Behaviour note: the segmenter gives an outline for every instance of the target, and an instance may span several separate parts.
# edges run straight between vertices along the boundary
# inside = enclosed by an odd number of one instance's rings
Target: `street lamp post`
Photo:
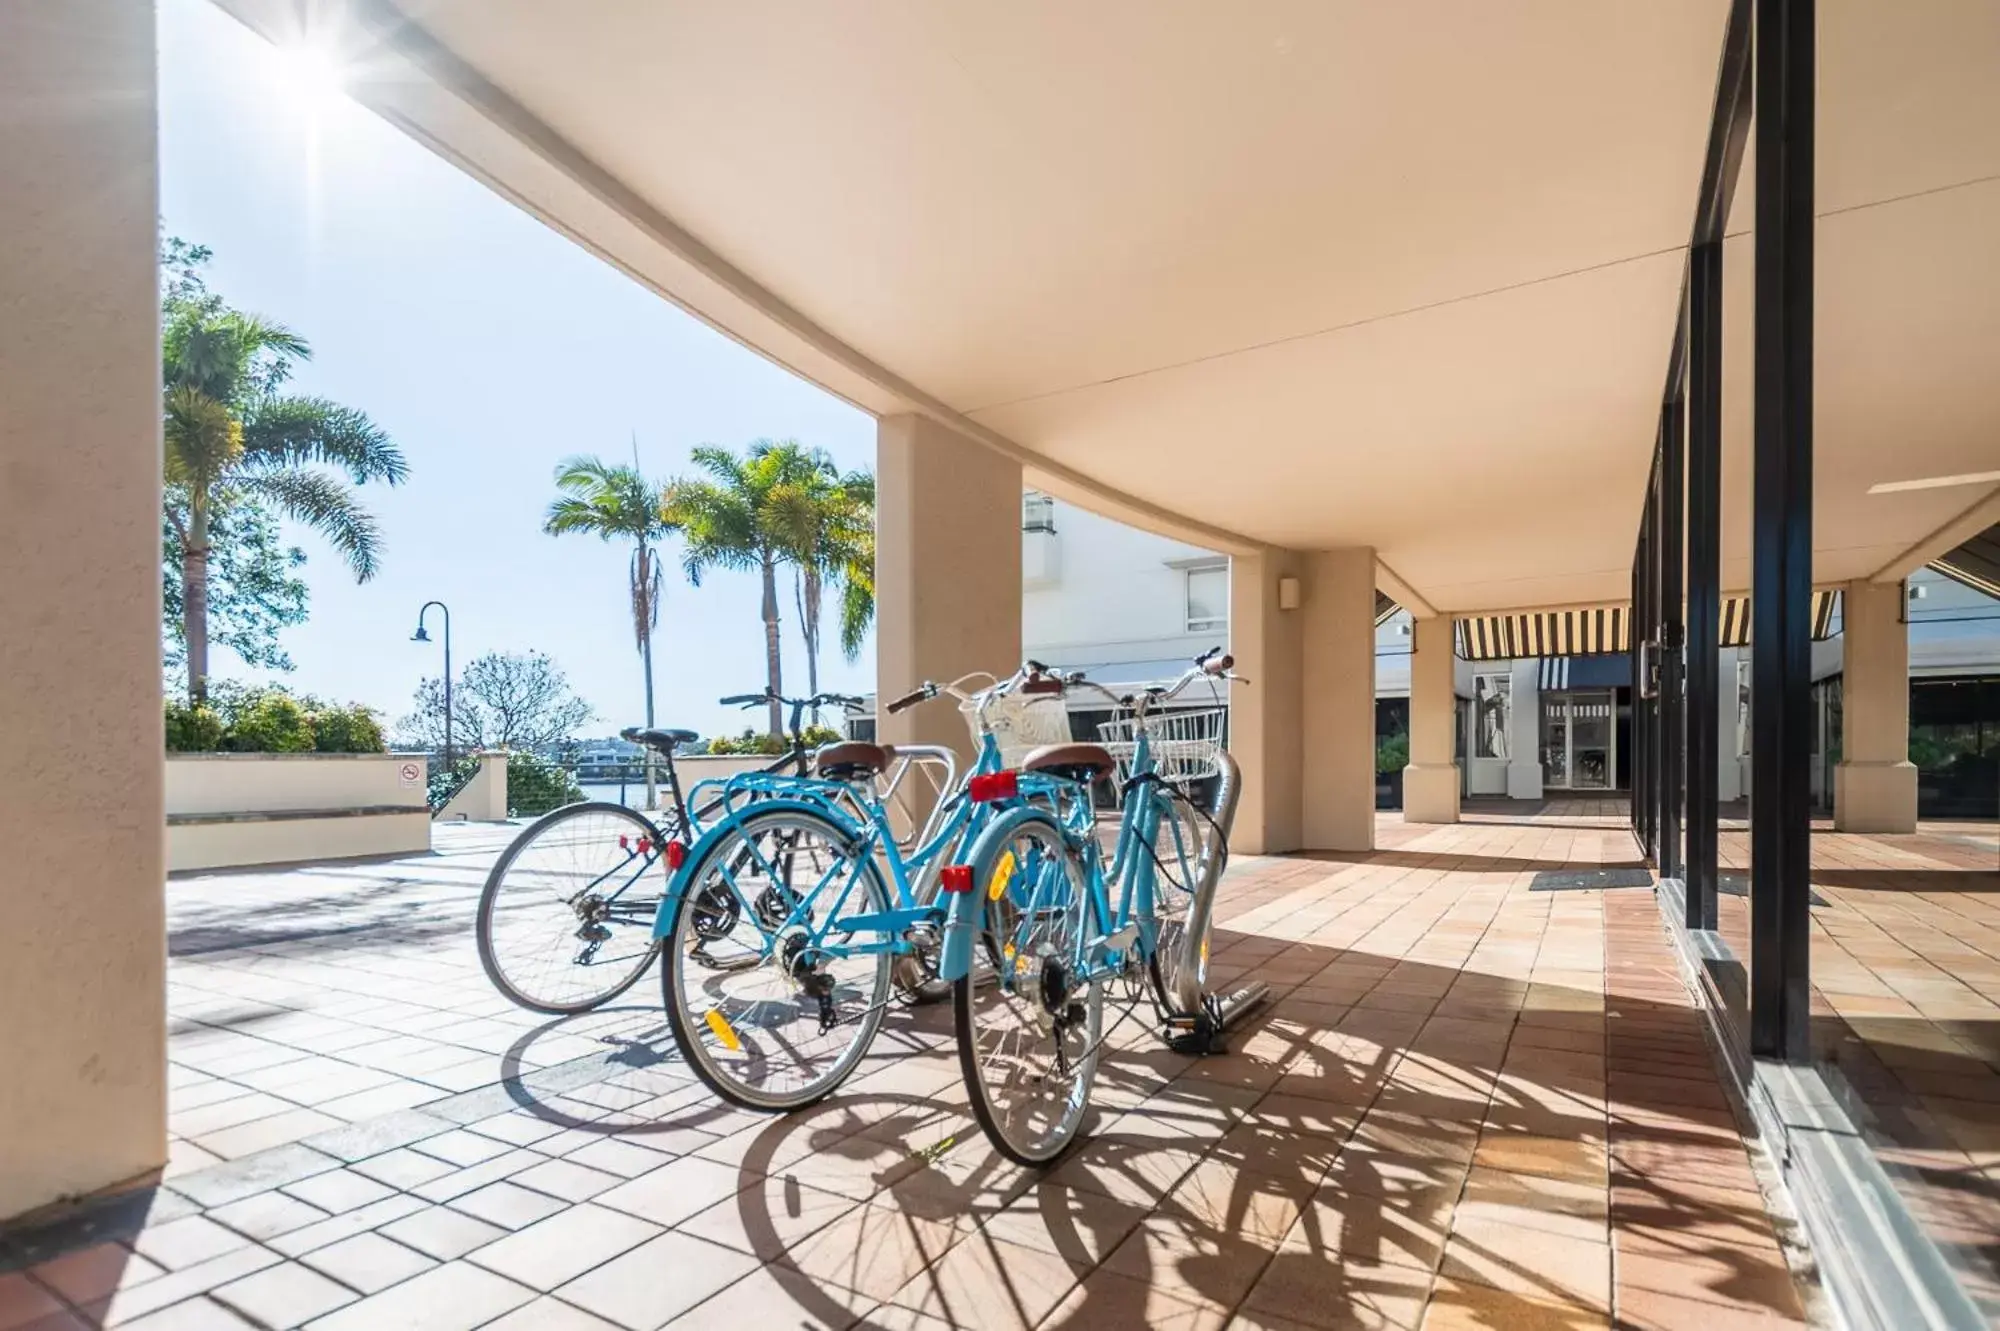
[[[434,606],[440,610],[443,616],[444,700],[445,717],[444,726],[444,759],[447,772],[451,771],[453,759],[453,724],[450,614],[448,608],[440,601],[433,600],[425,603],[420,609],[418,626],[412,636],[412,641],[427,642],[431,640],[425,628],[425,618],[428,610]]]

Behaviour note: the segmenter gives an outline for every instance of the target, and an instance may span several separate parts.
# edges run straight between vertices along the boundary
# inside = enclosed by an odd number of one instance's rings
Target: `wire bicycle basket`
[[[985,724],[991,730],[1000,748],[1003,764],[1010,769],[1018,767],[1029,752],[1042,746],[1068,743],[1072,740],[1067,706],[1060,695],[1023,693],[1002,695],[989,701],[985,711]],[[978,702],[969,701],[959,705],[976,747],[982,737]]]
[[[1215,775],[1227,708],[1205,708],[1156,713],[1142,721],[1131,716],[1100,723],[1097,728],[1102,746],[1118,761],[1120,781],[1129,779],[1141,729],[1150,737],[1152,762],[1161,778],[1177,783],[1199,782]]]

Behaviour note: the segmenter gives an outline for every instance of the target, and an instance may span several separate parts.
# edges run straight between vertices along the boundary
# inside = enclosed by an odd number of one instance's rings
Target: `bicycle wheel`
[[[868,1051],[889,1000],[892,956],[887,950],[848,955],[845,948],[881,942],[879,934],[833,932],[828,926],[841,918],[888,910],[888,894],[873,857],[849,858],[853,834],[825,816],[793,805],[751,813],[699,844],[663,948],[662,981],[666,1009],[676,1042],[696,1074],[723,1099],[742,1107],[772,1112],[810,1105],[835,1089]],[[703,904],[727,898],[740,904],[724,930],[718,930]]]
[[[1160,823],[1152,841],[1153,889],[1156,936],[1154,951],[1148,959],[1148,970],[1158,1007],[1169,1014],[1177,1011],[1176,993],[1185,959],[1188,918],[1198,875],[1202,841],[1202,821],[1191,802],[1177,792],[1165,789],[1154,792]],[[1204,986],[1209,938],[1199,939],[1194,963],[1197,986]],[[1212,922],[1204,933],[1212,934]]]
[[[1103,1028],[1103,983],[1078,974],[1089,953],[1086,941],[1100,931],[1079,866],[1057,826],[1043,817],[1004,820],[982,837],[971,856],[974,890],[986,893],[984,925],[975,945],[973,971],[955,982],[954,1013],[961,1067],[977,1122],[998,1151],[1018,1163],[1035,1166],[1053,1160],[1072,1142],[1087,1110]]]
[[[608,1002],[638,982],[656,950],[651,929],[666,879],[663,869],[655,869],[662,834],[648,819],[621,804],[584,802],[555,810],[533,823],[506,850],[487,876],[476,915],[476,940],[481,964],[492,983],[516,1005],[550,1014],[577,1014]]]

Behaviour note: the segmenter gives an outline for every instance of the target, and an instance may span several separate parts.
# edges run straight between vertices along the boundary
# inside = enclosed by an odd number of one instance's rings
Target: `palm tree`
[[[854,660],[873,616],[874,476],[865,470],[842,475],[828,455],[818,449],[808,455],[812,470],[806,476],[777,486],[768,499],[769,523],[781,540],[785,558],[795,569],[795,591],[806,649],[810,692],[817,695],[823,595],[829,584],[842,590],[840,640],[847,660]]]
[[[350,486],[378,479],[395,486],[407,476],[406,460],[384,432],[364,414],[320,398],[283,393],[293,364],[312,355],[306,340],[282,326],[227,308],[195,286],[170,290],[163,309],[164,451],[165,514],[182,550],[183,626],[190,703],[206,700],[208,680],[208,589],[213,517],[238,500],[261,500],[321,533],[344,558],[358,581],[370,580],[377,568],[381,540],[375,520],[357,501]]]
[[[663,506],[668,519],[679,524],[686,535],[685,571],[690,582],[698,586],[703,573],[714,567],[760,573],[762,583],[761,617],[765,628],[768,688],[773,698],[782,692],[781,631],[776,579],[777,566],[788,559],[786,534],[777,524],[772,499],[783,487],[809,485],[821,466],[815,455],[795,441],[753,441],[742,458],[724,448],[705,446],[692,450],[691,459],[708,476],[676,480],[668,485]],[[774,699],[768,711],[771,734],[783,733],[782,709]]]
[[[654,546],[678,527],[663,511],[661,491],[632,466],[609,464],[595,457],[570,457],[558,467],[554,477],[561,495],[549,506],[543,526],[550,535],[577,533],[594,534],[605,540],[624,539],[634,543],[629,569],[630,601],[636,645],[642,658],[646,727],[655,726],[652,639],[664,582]],[[647,807],[655,803],[655,783],[651,760],[646,767]]]

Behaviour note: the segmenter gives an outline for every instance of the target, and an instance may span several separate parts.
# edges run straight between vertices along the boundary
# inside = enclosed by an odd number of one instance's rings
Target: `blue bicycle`
[[[1094,783],[1120,773],[1120,760],[1100,744],[1060,744],[1028,756],[1023,773],[1054,783],[1051,797],[1017,804],[997,814],[944,884],[950,898],[940,976],[954,983],[954,1019],[961,1065],[975,1116],[995,1148],[1020,1164],[1043,1165],[1068,1148],[1084,1118],[1103,1045],[1107,985],[1122,980],[1126,1014],[1148,996],[1167,1027],[1195,1016],[1186,997],[1205,967],[1207,914],[1227,827],[1210,822],[1206,839],[1200,825],[1207,819],[1183,787],[1157,767],[1150,718],[1194,682],[1232,680],[1231,659],[1218,651],[1203,656],[1175,685],[1113,700],[1132,711],[1132,746],[1124,767],[1116,846],[1107,864],[1091,795]]]
[[[1060,682],[1031,662],[1005,681],[981,673],[947,685],[929,684],[888,705],[894,713],[945,694],[958,700],[979,742],[977,760],[962,781],[954,780],[914,834],[900,837],[890,807],[876,795],[871,780],[899,755],[888,746],[852,741],[828,745],[815,755],[815,777],[740,776],[730,785],[746,799],[704,831],[671,882],[656,919],[665,1005],[676,1042],[695,1073],[725,1101],[747,1108],[777,1112],[809,1105],[835,1089],[865,1056],[891,1002],[945,992],[935,970],[943,915],[936,888],[947,869],[1001,809],[1054,785],[1003,770],[1007,744],[1067,723]]]

